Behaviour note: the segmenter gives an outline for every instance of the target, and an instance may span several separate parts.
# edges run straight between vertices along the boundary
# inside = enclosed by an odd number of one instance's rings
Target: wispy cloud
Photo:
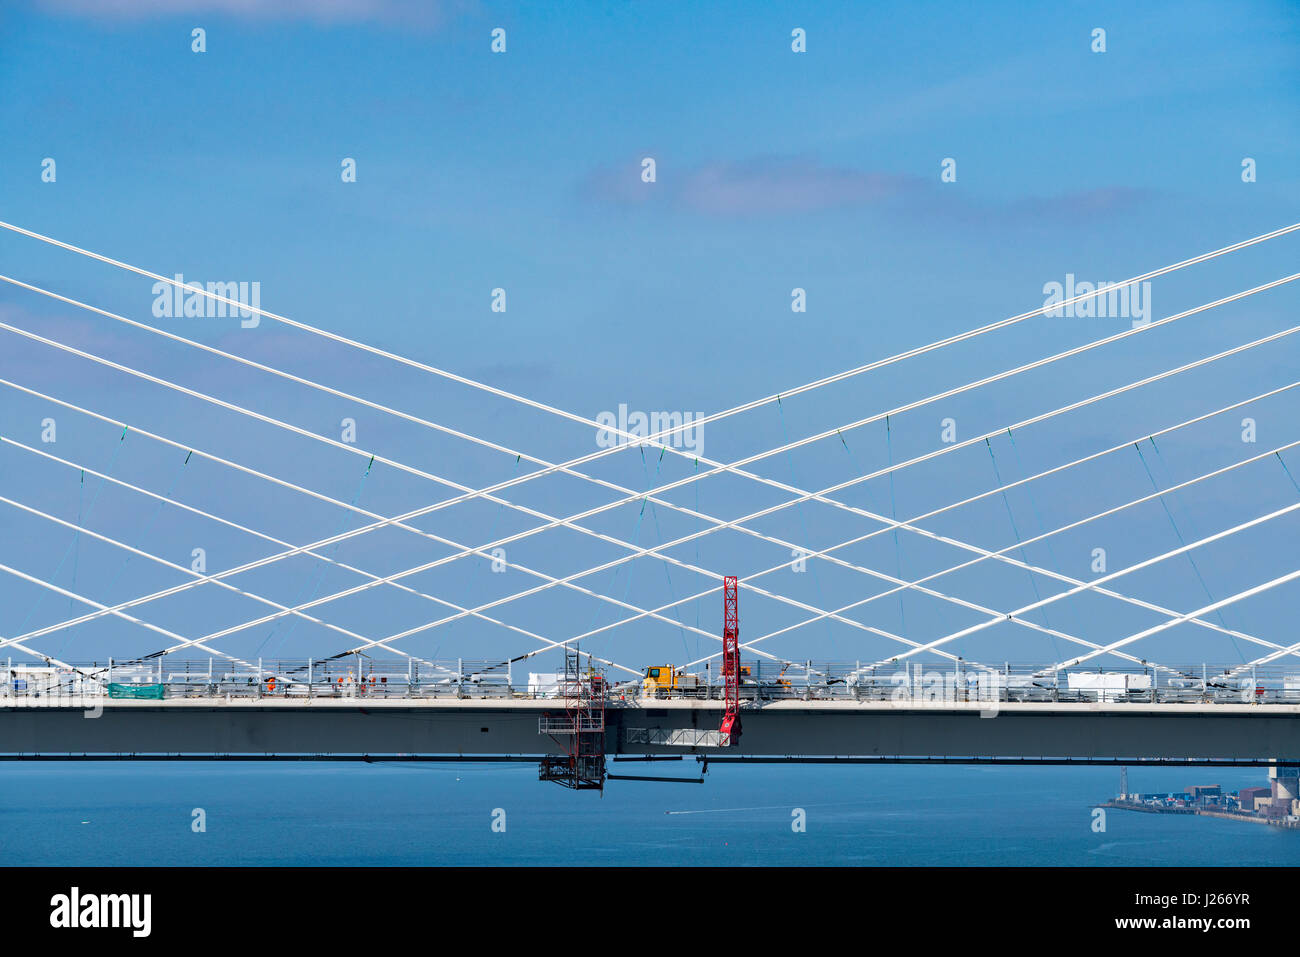
[[[1129,210],[1154,198],[1154,192],[1146,189],[1113,186],[1069,192],[1050,197],[1028,197],[1008,204],[1005,211],[1011,217],[1029,220],[1047,220],[1052,219],[1073,220],[1109,215]]]
[[[714,218],[739,218],[875,207],[922,219],[952,222],[1003,222],[1027,224],[1088,220],[1118,214],[1150,201],[1154,194],[1148,190],[1111,186],[1081,189],[1052,195],[997,200],[974,197],[967,188],[941,185],[936,174],[932,180],[888,171],[831,166],[803,157],[762,157],[741,161],[708,163],[680,171],[660,164],[655,184],[641,182],[639,160],[600,168],[588,175],[579,189],[589,201],[616,206],[658,205]]]
[[[720,215],[802,212],[874,203],[918,188],[920,184],[910,178],[892,174],[823,166],[814,161],[799,159],[789,160],[765,158],[741,163],[715,164],[699,168],[687,178],[680,197],[684,205],[702,212]]]
[[[583,185],[583,193],[598,201],[622,205],[645,204],[659,192],[671,205],[703,214],[726,217],[807,212],[871,204],[921,188],[920,181],[895,174],[828,166],[808,158],[760,157],[749,160],[706,164],[679,173],[661,167],[656,184],[641,183],[639,162],[595,170]]]
[[[46,12],[109,21],[145,20],[166,17],[205,15],[225,16],[252,21],[297,20],[326,25],[368,23],[435,26],[468,7],[473,0],[38,0],[37,6]]]

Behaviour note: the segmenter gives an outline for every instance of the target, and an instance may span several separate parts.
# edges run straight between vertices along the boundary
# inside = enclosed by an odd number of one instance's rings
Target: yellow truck
[[[663,698],[676,694],[692,695],[703,689],[703,684],[698,675],[689,674],[671,665],[660,665],[647,668],[643,684],[643,696]]]
[[[643,683],[643,697],[666,698],[672,696],[702,696],[707,688],[700,676],[687,673],[671,665],[666,664],[647,668]],[[788,664],[775,679],[766,679],[764,687],[788,693],[792,683],[784,677]],[[755,684],[749,665],[740,665],[739,670],[740,682],[742,686]]]

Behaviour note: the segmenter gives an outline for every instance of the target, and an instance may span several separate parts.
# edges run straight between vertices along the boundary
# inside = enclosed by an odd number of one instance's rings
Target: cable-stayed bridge
[[[570,756],[585,736],[593,757],[608,754],[975,760],[1300,761],[1300,639],[1289,629],[1296,592],[1296,416],[1293,335],[1300,326],[1229,320],[1257,297],[1293,307],[1295,272],[1115,328],[1059,320],[1063,309],[1089,316],[1121,291],[1295,238],[1293,224],[710,413],[579,413],[255,306],[235,290],[189,283],[2,221],[9,235],[138,281],[197,316],[257,317],[246,336],[108,308],[3,271],[18,308],[4,313],[6,419],[0,427],[5,589],[0,751],[9,756]],[[740,577],[740,666],[733,678],[743,735],[718,735],[728,698],[720,593],[729,574]],[[951,356],[946,383],[930,392],[916,367]],[[664,688],[646,683],[647,667],[681,677]],[[499,408],[530,416],[493,430]],[[1162,450],[1185,440],[1177,470]]]

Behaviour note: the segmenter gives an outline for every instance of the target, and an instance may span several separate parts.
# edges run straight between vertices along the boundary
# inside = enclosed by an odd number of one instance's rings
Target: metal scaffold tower
[[[576,790],[603,789],[605,777],[605,703],[606,685],[604,677],[589,664],[584,670],[581,653],[577,650],[566,650],[564,675],[558,693],[565,700],[564,714],[545,713],[539,720],[539,731],[549,735],[564,748],[566,753],[544,756],[539,768],[539,777]]]

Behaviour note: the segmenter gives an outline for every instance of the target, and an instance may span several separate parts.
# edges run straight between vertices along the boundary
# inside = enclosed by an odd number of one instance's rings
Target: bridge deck
[[[872,756],[1119,759],[1300,759],[1300,704],[1101,702],[948,702],[821,700],[782,700],[744,707],[740,743],[725,750],[708,746],[708,732],[716,731],[721,715],[721,701],[670,699],[615,702],[606,711],[606,749],[609,754],[705,754],[741,756]],[[536,755],[561,751],[559,743],[538,729],[541,716],[564,709],[556,699],[426,698],[233,698],[229,700],[197,697],[156,700],[100,699],[94,707],[0,705],[0,753],[9,755],[130,754],[314,755],[351,754]]]

